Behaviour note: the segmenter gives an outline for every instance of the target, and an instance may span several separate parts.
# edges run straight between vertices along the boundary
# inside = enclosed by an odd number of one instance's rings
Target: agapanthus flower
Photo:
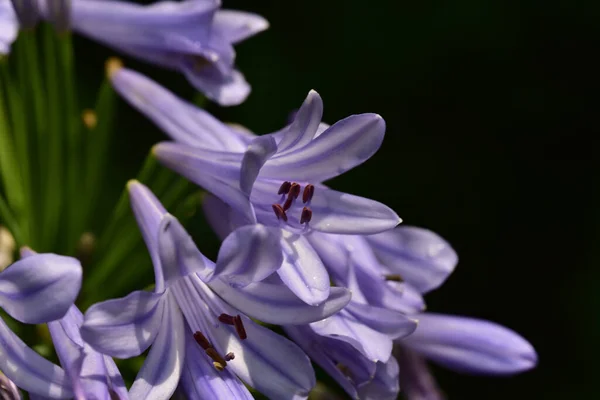
[[[246,12],[222,9],[220,0],[159,1],[149,5],[142,5],[125,1],[85,0],[56,1],[39,0],[38,6],[41,17],[54,23],[62,31],[68,27],[74,31],[139,59],[183,73],[191,84],[211,99],[223,105],[234,105],[243,102],[250,92],[250,86],[234,65],[235,55],[234,45],[267,28],[269,23],[258,15]],[[14,39],[16,16],[9,8],[11,0],[0,0],[0,21],[4,21],[0,28],[0,51],[8,52],[8,44]],[[23,8],[22,1],[13,0],[18,9]],[[28,14],[26,10],[19,13],[19,19]],[[36,12],[31,5],[29,13]]]
[[[292,342],[253,321],[230,304],[245,303],[246,309],[255,310],[253,317],[266,316],[270,323],[306,323],[324,318],[340,310],[350,299],[349,291],[341,288],[320,307],[312,307],[301,302],[283,285],[264,283],[242,289],[233,288],[219,278],[214,264],[200,253],[190,237],[176,219],[167,213],[156,197],[143,185],[134,181],[128,184],[133,210],[155,267],[155,292],[137,291],[123,298],[94,305],[87,311],[83,328],[83,338],[99,351],[120,358],[127,358],[140,354],[151,346],[150,352],[130,391],[131,398],[165,399],[170,397],[180,383],[188,398],[251,398],[240,379],[272,399],[305,398],[316,382],[308,357]]]
[[[9,379],[0,371],[0,398],[3,400],[20,400],[21,396],[19,391],[15,384]]]
[[[22,323],[31,324],[45,323],[61,319],[68,313],[80,289],[82,272],[80,263],[76,259],[52,254],[36,254],[17,261],[0,273],[0,307],[12,317]],[[44,358],[30,348],[0,319],[0,370],[18,387],[38,395],[51,398],[63,398],[72,397],[74,392],[69,373]]]
[[[0,0],[0,56],[9,53],[11,45],[17,37],[19,26],[15,13],[15,12],[9,0]]]
[[[260,136],[221,123],[209,114],[180,99],[151,80],[133,71],[123,68],[111,74],[113,85],[128,101],[151,119],[176,141],[158,144],[153,151],[161,162],[216,195],[230,207],[228,220],[238,227],[224,242],[218,259],[229,260],[226,271],[219,271],[225,277],[229,275],[230,283],[240,286],[259,281],[274,272],[301,299],[309,304],[318,305],[330,296],[330,280],[326,269],[306,237],[311,232],[330,234],[373,234],[393,228],[401,221],[395,212],[379,202],[330,189],[321,183],[360,164],[374,154],[383,140],[386,123],[376,114],[353,115],[330,126],[321,123],[323,105],[319,94],[311,91],[291,124],[276,133]],[[274,258],[283,253],[283,264],[272,263],[273,269],[259,268],[256,257],[251,256],[258,243],[276,243],[280,246],[260,246]],[[223,217],[215,212],[215,218]]]

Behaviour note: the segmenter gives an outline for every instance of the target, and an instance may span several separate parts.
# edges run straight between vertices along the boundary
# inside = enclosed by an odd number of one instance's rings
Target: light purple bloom
[[[257,324],[236,309],[239,304],[247,310],[258,310],[251,316],[271,314],[269,319],[275,323],[310,322],[324,318],[340,310],[349,300],[349,294],[344,288],[321,307],[311,307],[297,300],[285,286],[268,283],[257,283],[268,286],[236,289],[221,280],[213,263],[203,256],[178,221],[166,212],[160,203],[147,188],[136,182],[130,182],[129,188],[133,210],[152,258],[155,269],[156,285],[154,292],[136,291],[122,299],[112,300],[92,306],[86,314],[82,334],[85,340],[99,351],[120,358],[127,358],[140,354],[151,345],[151,350],[130,391],[130,398],[170,398],[179,382],[190,398],[248,398],[249,394],[235,375],[267,396],[274,398],[304,398],[316,382],[308,357],[292,342]],[[208,358],[191,337],[202,332],[216,352],[223,357],[231,351],[235,356],[222,371],[215,371]],[[229,323],[220,321],[221,314],[240,317],[247,334],[245,341]]]
[[[72,305],[79,291],[81,283],[81,266],[76,259],[52,254],[35,254],[16,262],[0,273],[0,306],[11,316],[22,323],[35,324],[53,321],[64,317]],[[68,375],[59,367],[42,357],[30,348],[0,319],[0,370],[20,388],[41,396],[56,398],[73,397],[72,386]]]
[[[276,133],[260,136],[223,124],[207,113],[180,99],[151,80],[131,70],[121,69],[112,74],[113,85],[128,101],[151,119],[176,141],[158,144],[153,150],[161,162],[214,194],[227,204],[228,231],[238,228],[224,242],[217,262],[217,272],[225,265],[230,269],[222,275],[236,276],[233,284],[240,286],[260,280],[274,272],[304,302],[314,305],[321,304],[331,294],[329,274],[307,238],[312,231],[333,234],[374,234],[393,228],[401,221],[396,213],[381,203],[327,188],[321,182],[338,175],[362,163],[375,153],[384,138],[385,122],[376,114],[353,115],[330,126],[321,123],[323,105],[319,95],[312,90],[291,124]],[[264,249],[257,258],[249,256],[254,247]],[[225,215],[209,213],[219,219]],[[258,266],[257,261],[271,260]],[[238,258],[238,263],[224,262]],[[284,263],[275,262],[281,256]],[[236,253],[240,248],[244,255]]]
[[[41,17],[54,22],[59,29],[65,29],[68,23],[74,31],[135,57],[183,73],[191,84],[211,99],[222,105],[234,105],[243,102],[250,92],[250,87],[242,74],[234,68],[235,56],[234,45],[267,28],[269,23],[260,16],[246,12],[220,9],[221,1],[214,0],[158,1],[147,6],[125,1],[85,0],[58,1],[38,0]],[[5,9],[10,6],[10,0],[0,0],[0,52],[3,47],[8,51],[8,44],[14,40],[14,27],[16,20],[14,13],[5,16]]]
[[[21,400],[21,396],[19,391],[15,384],[9,379],[0,371],[0,398],[3,400]]]
[[[10,51],[10,47],[16,38],[18,32],[19,26],[15,12],[9,0],[0,0],[0,55],[8,54]]]

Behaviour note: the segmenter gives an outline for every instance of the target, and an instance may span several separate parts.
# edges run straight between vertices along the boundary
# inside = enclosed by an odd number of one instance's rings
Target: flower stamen
[[[315,189],[314,185],[310,184],[309,184],[304,188],[302,199],[304,204],[305,203],[310,202],[314,194]]]
[[[217,370],[223,370],[216,366],[219,364],[221,368],[225,368],[227,364],[226,360],[213,348],[211,347],[205,350],[205,351],[208,356],[215,362],[213,364]]]
[[[247,338],[247,334],[241,318],[238,314],[234,319],[234,325],[237,333],[240,339],[243,340]]]
[[[211,343],[208,340],[200,331],[196,331],[193,335],[197,343],[205,350],[206,350],[212,347]]]
[[[297,199],[301,191],[301,187],[299,184],[294,182],[295,183],[292,183],[289,191],[289,195],[292,196],[293,196],[294,199]]]
[[[402,282],[404,281],[401,275],[397,274],[386,274],[388,275],[384,275],[385,280],[388,281],[398,282]]]
[[[287,222],[288,219],[284,209],[283,209],[281,205],[277,204],[273,204],[272,207],[275,214],[278,220],[282,220],[286,222]]]
[[[291,183],[288,181],[284,181],[286,182],[283,182],[279,189],[278,193],[279,195],[283,194],[287,194],[290,190],[291,186]]]
[[[306,223],[308,224],[312,218],[312,211],[311,209],[307,207],[303,207],[302,214],[301,212],[300,224]]]
[[[235,358],[235,354],[232,352],[230,352],[225,355],[225,359],[226,361],[230,361],[234,359]]]
[[[234,325],[234,317],[223,313],[218,318],[219,321],[225,324],[230,325]]]

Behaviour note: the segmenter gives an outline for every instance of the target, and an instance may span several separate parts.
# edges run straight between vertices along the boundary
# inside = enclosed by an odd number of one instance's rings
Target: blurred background
[[[595,286],[600,277],[598,247],[600,240],[599,150],[597,104],[599,63],[596,58],[600,36],[600,3],[589,1],[409,1],[307,0],[300,2],[224,1],[224,7],[258,12],[271,22],[270,30],[237,46],[237,64],[254,88],[248,100],[241,106],[225,109],[210,104],[207,108],[222,120],[239,122],[257,133],[267,133],[283,127],[290,112],[299,107],[309,89],[316,89],[325,101],[324,121],[332,123],[353,113],[377,112],[387,120],[387,135],[381,150],[364,165],[329,183],[333,188],[376,199],[394,208],[407,224],[422,226],[440,233],[453,245],[460,257],[459,267],[445,285],[427,297],[429,310],[490,319],[512,328],[531,341],[539,352],[539,368],[511,378],[470,377],[435,368],[436,377],[450,399],[587,399],[600,393],[593,379],[600,343],[600,295]],[[119,99],[118,130],[109,163],[110,190],[102,195],[101,202],[111,207],[128,179],[135,176],[150,146],[166,137],[123,101]],[[104,60],[115,53],[84,38],[76,37],[77,69],[89,87],[90,105],[104,73]],[[157,69],[124,57],[127,66],[142,71],[182,95],[192,99],[194,92],[180,75]],[[201,251],[210,256],[216,255],[218,242],[199,216],[191,228]],[[81,87],[84,99],[89,89]]]

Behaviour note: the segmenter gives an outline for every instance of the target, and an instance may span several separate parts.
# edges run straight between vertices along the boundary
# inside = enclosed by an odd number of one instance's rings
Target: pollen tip
[[[113,78],[114,74],[120,70],[124,67],[123,63],[121,59],[116,57],[111,57],[106,61],[105,66],[106,73],[108,78]]]
[[[132,187],[141,183],[137,180],[135,179],[131,179],[127,182],[126,186],[129,192],[130,191],[134,188]]]
[[[97,126],[98,118],[97,120],[97,115],[95,111],[91,109],[86,109],[82,111],[82,113],[81,117],[85,127],[89,129],[93,129]]]
[[[224,370],[224,366],[220,363],[215,361],[213,363],[214,368],[220,372]]]

